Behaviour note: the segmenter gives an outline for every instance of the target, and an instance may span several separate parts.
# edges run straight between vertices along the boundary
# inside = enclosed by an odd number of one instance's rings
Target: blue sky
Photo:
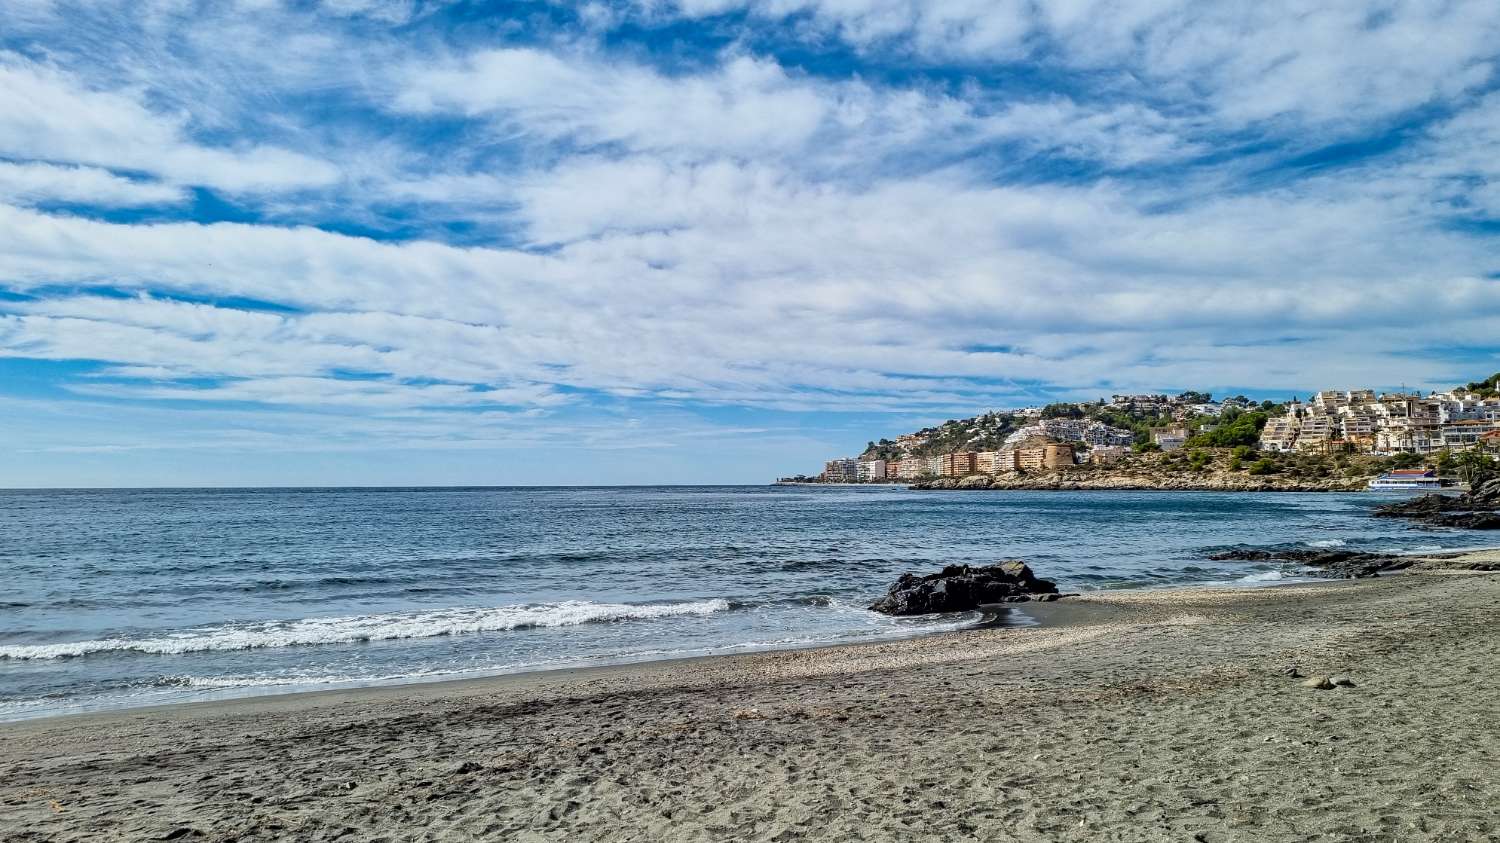
[[[646,0],[580,3],[0,0],[0,486],[759,482],[945,418],[1060,399],[1191,388],[1278,398],[1323,387],[1442,387],[1500,370],[1500,6],[1492,2],[1294,2],[866,0]]]

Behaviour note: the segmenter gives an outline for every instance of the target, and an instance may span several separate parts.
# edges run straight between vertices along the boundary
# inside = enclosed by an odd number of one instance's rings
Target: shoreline
[[[665,658],[504,670],[443,678],[415,678],[404,680],[378,681],[334,687],[230,694],[199,699],[101,708],[0,720],[0,736],[12,728],[31,726],[43,727],[54,722],[104,721],[157,714],[170,715],[178,709],[223,707],[238,708],[277,701],[277,708],[300,708],[305,704],[342,703],[383,696],[441,696],[450,691],[460,693],[471,687],[481,688],[546,686],[558,682],[609,680],[640,671],[669,670],[722,660],[749,659],[780,653],[809,653],[879,647],[936,638],[961,637],[972,632],[1029,629],[1053,629],[1086,624],[1089,616],[1119,611],[1114,607],[1072,597],[1068,601],[1034,602],[1001,605],[1002,610],[1032,615],[1035,623],[986,623],[982,618],[962,628],[875,639],[715,652]],[[1191,589],[1195,588],[1264,590],[1312,583],[1340,584],[1348,581],[1319,579],[1232,586],[1172,586],[1161,589],[1132,589],[1089,592],[1085,596],[1104,598],[1113,594],[1129,594],[1145,591]]]
[[[1233,581],[1085,591],[1061,601],[1005,604],[1002,609],[1031,617],[1030,623],[987,622],[982,617],[962,628],[856,641],[838,641],[790,646],[730,647],[720,651],[651,659],[584,662],[554,666],[495,670],[433,678],[423,677],[360,681],[332,687],[295,687],[275,691],[272,686],[206,692],[202,698],[129,705],[112,705],[0,719],[0,735],[8,728],[66,720],[103,719],[140,714],[167,713],[183,708],[223,706],[239,707],[281,699],[294,708],[301,697],[312,703],[326,697],[339,702],[383,694],[434,693],[470,686],[547,684],[550,680],[591,680],[640,669],[667,668],[723,659],[753,658],[776,653],[814,653],[826,650],[874,647],[935,638],[958,638],[977,631],[1016,629],[1050,629],[1084,624],[1091,613],[1120,612],[1119,603],[1130,604],[1135,596],[1164,592],[1172,593],[1266,591],[1310,585],[1334,587],[1353,584],[1356,580],[1310,574],[1282,581],[1248,582]],[[1440,551],[1409,550],[1390,554],[1417,558],[1414,568],[1381,571],[1380,576],[1391,577],[1424,570],[1445,569],[1464,570],[1465,559],[1482,563],[1476,570],[1500,565],[1500,545],[1488,547]]]
[[[486,837],[593,840],[726,839],[1039,840],[1106,835],[1126,840],[1253,838],[1473,839],[1500,831],[1489,810],[1500,791],[1488,770],[1500,744],[1491,724],[1499,708],[1500,576],[1452,569],[1477,559],[1500,563],[1500,550],[1441,559],[1398,577],[1231,588],[1198,587],[1102,593],[1055,605],[1062,613],[1045,626],[968,630],[900,640],[390,686],[341,689],[89,713],[0,724],[0,839],[195,838],[251,840],[361,838],[394,830],[441,840]],[[1306,688],[1283,673],[1293,663],[1304,673],[1347,673],[1356,685],[1327,691]]]
[[[1271,483],[1246,482],[1235,484],[1183,483],[1128,479],[1061,478],[1049,475],[992,481],[987,485],[960,486],[966,478],[937,478],[921,481],[843,483],[772,483],[770,486],[842,489],[857,488],[897,488],[912,491],[1035,491],[1165,492],[1278,493],[1358,493],[1371,491],[1365,486],[1368,478],[1352,481],[1322,481]],[[1444,488],[1442,492],[1457,493],[1462,490]]]

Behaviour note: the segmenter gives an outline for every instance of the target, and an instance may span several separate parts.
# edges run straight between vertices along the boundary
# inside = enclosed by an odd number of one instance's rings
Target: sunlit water
[[[1127,492],[913,492],[898,488],[723,487],[703,488],[66,491],[0,491],[0,719],[196,699],[906,636],[972,624],[977,615],[893,620],[864,610],[902,572],[1020,557],[1066,590],[1181,586],[1194,583],[1264,584],[1303,573],[1273,564],[1208,562],[1205,553],[1224,546],[1281,544],[1407,551],[1484,545],[1484,535],[1432,530],[1368,516],[1372,495]]]

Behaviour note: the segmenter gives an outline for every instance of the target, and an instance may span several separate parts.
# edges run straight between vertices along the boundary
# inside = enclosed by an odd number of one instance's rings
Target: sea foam
[[[1306,546],[1314,548],[1331,548],[1342,547],[1346,545],[1345,541],[1341,539],[1324,539],[1320,540],[1314,540],[1306,542]]]
[[[20,660],[72,658],[107,652],[131,652],[149,654],[171,654],[421,638],[545,627],[563,627],[590,623],[710,614],[730,610],[731,604],[723,598],[692,602],[647,604],[613,604],[574,600],[554,604],[448,609],[385,614],[217,625],[174,631],[143,638],[118,638],[45,644],[0,646],[0,658]]]

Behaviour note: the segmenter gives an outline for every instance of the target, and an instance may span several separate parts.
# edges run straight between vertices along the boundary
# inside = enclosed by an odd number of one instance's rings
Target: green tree
[[[1065,403],[1053,403],[1045,406],[1040,414],[1043,419],[1060,418],[1080,419],[1084,417],[1084,410],[1075,404]]]
[[[1401,469],[1412,468],[1421,465],[1423,461],[1419,455],[1409,452],[1404,452],[1393,455],[1389,460],[1389,464],[1392,469]]]
[[[1252,412],[1241,415],[1226,423],[1222,423],[1214,430],[1192,437],[1187,444],[1192,446],[1205,447],[1217,447],[1254,446],[1258,444],[1261,432],[1269,417],[1265,412]]]
[[[1492,458],[1477,449],[1464,451],[1453,457],[1451,463],[1456,474],[1461,481],[1468,484],[1471,488],[1480,485],[1498,473],[1496,463]]]

